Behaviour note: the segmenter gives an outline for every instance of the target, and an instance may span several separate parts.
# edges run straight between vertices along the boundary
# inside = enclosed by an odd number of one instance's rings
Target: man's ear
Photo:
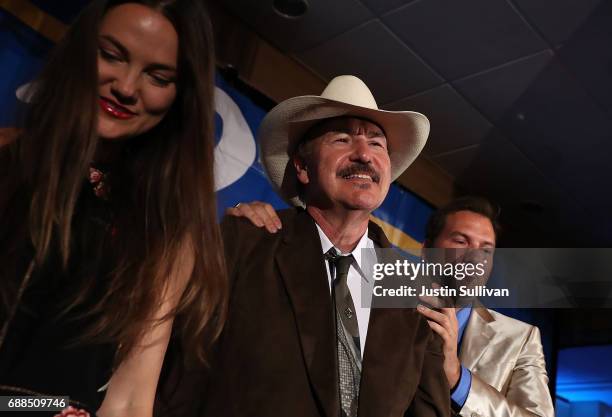
[[[309,182],[308,168],[304,159],[297,155],[292,158],[293,164],[297,174],[298,181],[304,185],[308,184]]]

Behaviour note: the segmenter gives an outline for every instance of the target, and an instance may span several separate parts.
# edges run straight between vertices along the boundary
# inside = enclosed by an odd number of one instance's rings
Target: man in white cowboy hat
[[[360,285],[363,277],[360,271],[361,249],[390,246],[383,232],[369,220],[369,214],[383,202],[391,182],[401,174],[419,154],[429,133],[429,122],[425,116],[414,112],[391,112],[380,110],[366,85],[355,76],[341,76],[332,80],[321,95],[296,97],[280,103],[263,120],[259,134],[262,163],[270,180],[284,198],[296,207],[279,213],[284,226],[279,233],[271,234],[245,219],[227,216],[222,223],[230,282],[230,302],[227,320],[207,382],[202,416],[252,416],[263,417],[446,416],[450,414],[449,388],[444,374],[441,339],[432,332],[424,318],[412,309],[371,309],[362,307]]]
[[[554,417],[554,409],[548,386],[548,379],[540,333],[537,327],[504,315],[486,307],[477,300],[463,299],[455,309],[435,297],[424,297],[425,304],[416,309],[427,318],[432,329],[442,337],[443,343],[445,374],[451,390],[451,403],[453,414],[465,417],[499,416],[512,417]],[[466,196],[456,199],[437,209],[427,221],[424,246],[427,252],[433,248],[451,249],[447,252],[434,250],[436,257],[445,256],[444,262],[464,262],[468,259],[481,256],[482,252],[493,252],[496,244],[499,227],[497,220],[498,209],[484,197]],[[245,217],[275,234],[282,226],[272,206],[266,203],[256,201],[239,205],[226,211],[230,215]],[[491,262],[485,276],[485,282],[491,272]],[[505,366],[491,366],[501,362]],[[439,308],[427,308],[425,305]]]

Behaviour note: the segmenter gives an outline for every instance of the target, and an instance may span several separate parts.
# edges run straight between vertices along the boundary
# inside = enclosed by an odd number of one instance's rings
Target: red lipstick
[[[100,108],[107,114],[113,117],[118,119],[125,120],[131,118],[137,114],[113,101],[104,97],[100,97],[99,102]]]

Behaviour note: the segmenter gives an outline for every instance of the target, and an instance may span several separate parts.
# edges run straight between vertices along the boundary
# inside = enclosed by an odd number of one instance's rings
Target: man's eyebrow
[[[462,232],[458,231],[454,231],[450,233],[451,238],[452,237],[461,237],[467,240],[472,240],[469,236]],[[487,240],[487,241],[482,242],[481,246],[485,246],[493,248],[495,248],[495,243]]]
[[[128,59],[130,55],[128,50],[119,41],[112,36],[110,35],[101,35],[101,39],[102,38],[108,41],[114,45],[121,53],[123,55]]]
[[[371,130],[367,132],[367,137],[371,138],[375,138],[379,137],[382,138],[386,138],[386,136],[382,130],[378,130]]]
[[[376,128],[371,130],[366,130],[366,136],[371,138],[376,137],[386,137],[384,133],[381,129]],[[354,128],[348,127],[338,127],[336,128],[332,128],[331,130],[336,132],[350,134],[356,134],[359,130]]]

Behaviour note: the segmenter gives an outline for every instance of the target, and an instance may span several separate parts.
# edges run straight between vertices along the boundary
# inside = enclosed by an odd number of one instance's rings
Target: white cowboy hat
[[[364,82],[355,76],[343,75],[332,79],[320,96],[313,95],[301,96],[288,99],[278,104],[266,115],[259,128],[258,139],[260,150],[260,160],[270,181],[285,200],[296,206],[304,206],[304,202],[298,197],[297,175],[290,159],[306,131],[320,120],[342,116],[353,116],[370,120],[380,126],[385,131],[391,164],[391,179],[394,180],[402,174],[420,153],[426,142],[430,128],[429,120],[421,113],[409,111],[387,111],[379,109],[371,92]]]

